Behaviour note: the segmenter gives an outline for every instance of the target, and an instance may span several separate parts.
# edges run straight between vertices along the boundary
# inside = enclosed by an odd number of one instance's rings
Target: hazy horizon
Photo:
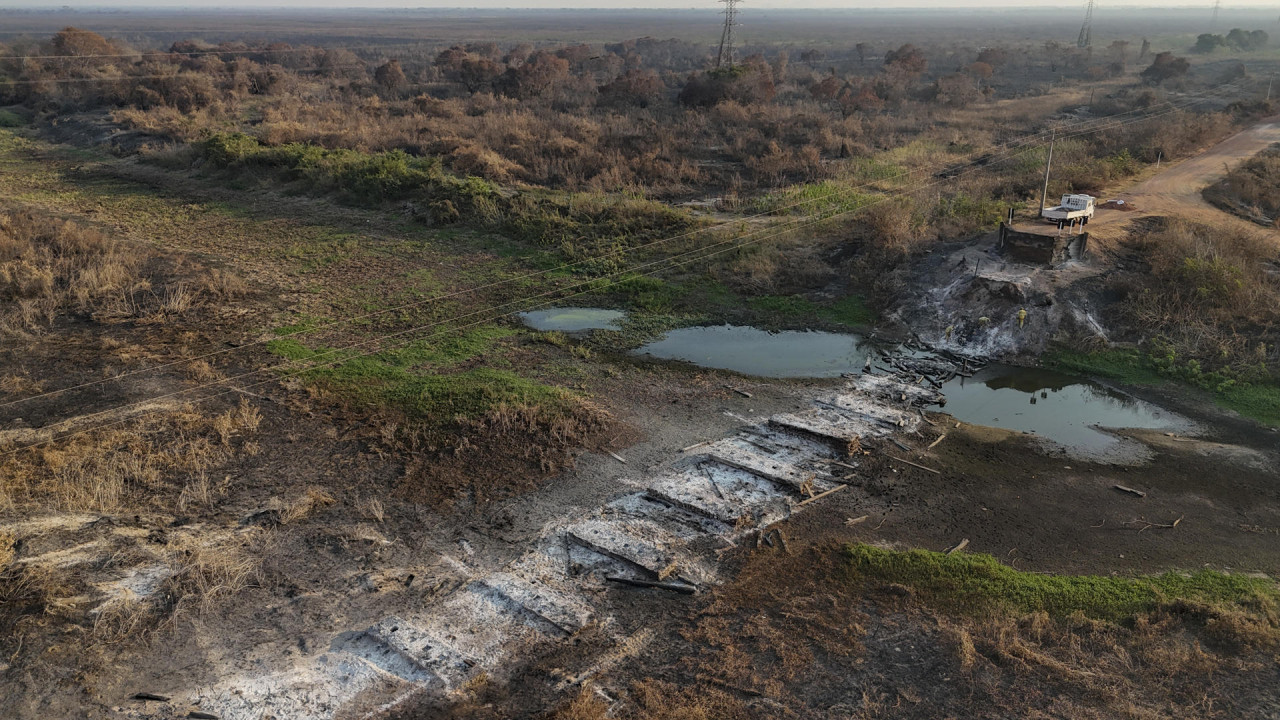
[[[177,9],[204,12],[232,9],[274,10],[339,9],[366,10],[389,9],[435,10],[576,9],[627,10],[677,9],[686,10],[714,9],[720,6],[717,0],[660,0],[640,3],[635,0],[474,0],[434,2],[427,0],[267,0],[221,0],[217,3],[195,4],[185,0],[124,0],[115,2],[103,0],[62,0],[53,8],[48,3],[31,0],[0,0],[0,9],[18,9],[57,12],[68,9],[100,11],[114,9],[142,10],[153,9]],[[962,0],[958,2],[943,2],[939,0],[898,0],[893,7],[884,7],[879,3],[854,0],[744,0],[743,8],[807,10],[858,10],[893,11],[906,9],[933,10],[968,9],[988,9],[1083,10],[1084,2],[1035,3],[1024,0]],[[1185,9],[1201,7],[1210,12],[1213,3],[1202,0],[1128,0],[1122,3],[1101,5],[1096,12],[1132,9],[1170,8]],[[1237,0],[1223,6],[1222,11],[1241,10],[1255,11],[1268,7],[1280,8],[1270,0]]]

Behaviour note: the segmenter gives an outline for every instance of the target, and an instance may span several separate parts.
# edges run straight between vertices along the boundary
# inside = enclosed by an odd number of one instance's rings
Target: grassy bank
[[[1100,377],[1131,385],[1149,385],[1167,382],[1175,382],[1208,392],[1219,406],[1228,409],[1272,427],[1280,427],[1280,385],[1273,381],[1253,382],[1242,381],[1222,372],[1204,372],[1196,361],[1179,362],[1171,361],[1168,355],[1156,356],[1141,350],[1110,349],[1091,352],[1060,350],[1042,356],[1041,361],[1050,368],[1078,374]]]
[[[414,422],[440,429],[458,421],[479,419],[501,408],[533,408],[552,415],[571,409],[576,402],[573,393],[528,379],[506,369],[503,354],[516,332],[504,327],[486,326],[436,339],[415,341],[402,347],[362,357],[356,352],[309,346],[290,336],[271,341],[267,348],[277,356],[296,363],[292,368],[315,367],[300,374],[301,379],[345,400],[368,408],[397,410]]]
[[[851,579],[905,585],[930,606],[943,610],[965,613],[1012,612],[1018,614],[1044,612],[1055,618],[1066,618],[1078,613],[1093,619],[1120,623],[1175,602],[1192,602],[1227,611],[1242,612],[1261,618],[1273,636],[1280,637],[1280,592],[1275,581],[1203,570],[1192,574],[1170,572],[1161,575],[1138,577],[1052,575],[1017,571],[984,554],[949,554],[919,550],[900,552],[860,544],[846,547],[847,566]]]

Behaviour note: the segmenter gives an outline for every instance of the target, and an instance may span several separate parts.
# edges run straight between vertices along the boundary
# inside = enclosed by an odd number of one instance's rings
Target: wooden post
[[[1040,205],[1040,217],[1042,217],[1045,209],[1052,160],[1053,158],[1054,146],[1056,142],[1056,127],[1051,137],[1051,142],[1046,164],[1042,194]]]

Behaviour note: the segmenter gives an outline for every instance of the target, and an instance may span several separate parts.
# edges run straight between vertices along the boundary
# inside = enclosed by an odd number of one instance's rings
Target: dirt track
[[[1092,234],[1108,239],[1115,233],[1110,229],[1122,227],[1124,221],[1143,216],[1175,214],[1184,218],[1259,230],[1257,226],[1214,207],[1204,200],[1201,193],[1205,188],[1219,181],[1234,167],[1275,143],[1280,143],[1280,118],[1269,118],[1221,142],[1198,155],[1168,166],[1152,177],[1118,193],[1113,197],[1134,205],[1138,212],[1100,211],[1089,227]],[[1280,236],[1273,231],[1267,231],[1279,240]]]

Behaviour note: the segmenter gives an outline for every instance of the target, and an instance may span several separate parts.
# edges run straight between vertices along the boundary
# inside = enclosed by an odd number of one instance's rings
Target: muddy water
[[[976,373],[973,378],[956,378],[942,387],[948,402],[944,410],[965,422],[1033,433],[1086,455],[1104,456],[1116,449],[1120,442],[1116,437],[1097,428],[1187,429],[1189,423],[1185,419],[1148,403],[1077,377],[1040,369],[991,365]]]
[[[810,331],[792,331],[773,333],[750,327],[734,326],[686,327],[672,331],[662,339],[640,348],[637,353],[662,359],[687,361],[703,367],[729,370],[756,376],[782,378],[828,378],[860,370],[868,353],[863,339],[855,335]]]
[[[971,378],[956,378],[942,388],[947,400],[945,411],[965,422],[1033,433],[1067,448],[1075,455],[1097,458],[1124,453],[1121,440],[1099,428],[1190,429],[1190,422],[1158,407],[1081,378],[1041,369],[990,365]],[[635,352],[657,358],[687,361],[703,367],[729,370],[755,376],[783,378],[827,378],[861,371],[871,345],[858,335],[807,331],[771,333],[751,327],[714,326],[678,329]]]
[[[522,322],[536,330],[543,331],[577,332],[596,329],[617,329],[625,314],[619,311],[595,308],[566,307],[520,313],[519,316]]]

